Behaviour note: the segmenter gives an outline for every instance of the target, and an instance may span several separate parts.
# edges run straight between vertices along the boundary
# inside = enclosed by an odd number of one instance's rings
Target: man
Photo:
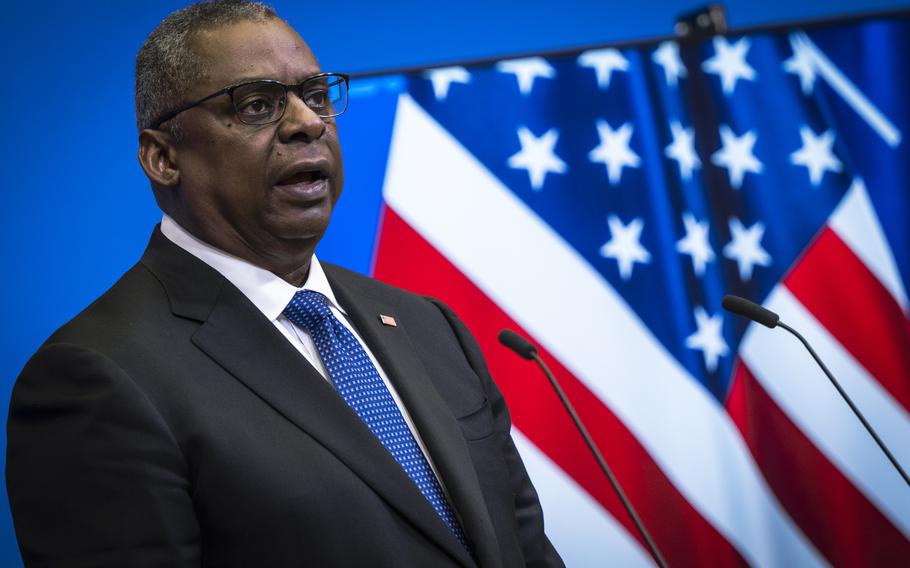
[[[562,565],[545,535],[539,502],[510,437],[508,412],[470,333],[446,307],[317,260],[313,253],[342,189],[342,164],[335,120],[347,104],[346,76],[322,73],[312,53],[297,33],[265,6],[236,1],[195,4],[168,17],[147,39],[136,60],[140,163],[165,214],[141,260],[115,286],[54,335],[32,356],[15,385],[9,414],[7,485],[21,552],[29,566],[473,566]]]

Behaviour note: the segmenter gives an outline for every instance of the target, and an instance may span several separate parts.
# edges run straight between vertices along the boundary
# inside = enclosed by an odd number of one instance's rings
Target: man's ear
[[[179,183],[180,174],[177,162],[177,151],[174,144],[174,139],[172,135],[164,131],[152,129],[143,129],[139,135],[139,142],[138,159],[141,166],[147,176],[153,183],[163,187],[176,187]]]

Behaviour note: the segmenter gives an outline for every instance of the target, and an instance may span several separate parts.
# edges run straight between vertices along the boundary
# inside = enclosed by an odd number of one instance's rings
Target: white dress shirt
[[[349,321],[342,307],[338,304],[323,270],[314,253],[311,262],[307,280],[301,288],[297,288],[271,272],[218,249],[200,240],[188,232],[169,216],[164,215],[161,224],[161,232],[172,242],[216,270],[242,292],[328,382],[332,382],[312,339],[306,330],[299,328],[282,314],[296,292],[303,290],[317,291],[327,298],[329,307],[333,314],[353,335],[361,345],[373,364],[401,413],[408,427],[451,503],[451,499],[427,450],[407,410],[381,366],[369,348]]]

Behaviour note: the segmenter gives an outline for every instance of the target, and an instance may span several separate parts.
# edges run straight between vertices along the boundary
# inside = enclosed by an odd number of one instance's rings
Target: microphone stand
[[[793,328],[782,321],[777,321],[776,326],[784,329],[796,337],[806,348],[832,384],[868,432],[903,479],[906,484],[910,487],[910,478],[866,419],[817,354],[806,339],[798,332]]]
[[[723,308],[728,312],[739,315],[772,329],[776,327],[781,327],[797,338],[805,347],[840,395],[897,471],[907,485],[910,486],[910,478],[865,418],[846,392],[841,386],[806,339],[792,327],[781,321],[779,315],[756,303],[741,297],[729,294],[724,296],[722,303]]]
[[[581,421],[553,374],[539,356],[535,350],[526,356],[533,359],[542,370],[573,420],[573,422],[587,444],[620,500],[636,527],[639,533],[645,541],[650,552],[655,561],[660,568],[667,568],[667,563],[657,548],[631,504],[627,498],[596,445]]]

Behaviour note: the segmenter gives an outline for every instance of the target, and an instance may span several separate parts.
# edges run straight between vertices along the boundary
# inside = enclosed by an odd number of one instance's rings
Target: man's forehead
[[[279,19],[272,19],[262,22],[245,21],[223,26],[197,34],[194,47],[202,58],[206,60],[206,76],[215,81],[230,81],[259,78],[265,78],[294,81],[319,72],[319,66],[309,47],[294,29]]]

